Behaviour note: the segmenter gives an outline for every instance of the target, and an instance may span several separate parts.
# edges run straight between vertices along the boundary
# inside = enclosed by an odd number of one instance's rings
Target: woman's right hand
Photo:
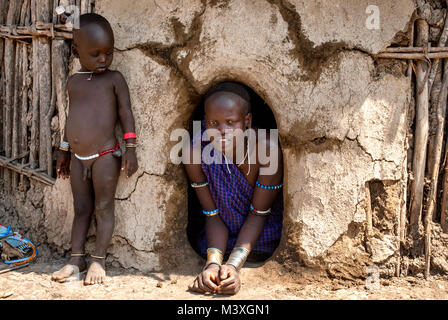
[[[57,178],[61,178],[61,176],[64,180],[65,178],[69,178],[70,174],[70,169],[71,153],[67,151],[65,151],[59,150],[56,168],[57,172]]]
[[[211,264],[198,275],[192,285],[188,286],[189,290],[200,293],[206,293],[208,292],[213,293],[217,290],[219,283],[218,283],[220,268],[217,264]]]
[[[219,276],[220,282],[219,280],[219,285],[216,291],[217,293],[222,294],[232,295],[237,294],[241,287],[241,284],[238,270],[232,265],[228,265],[226,264],[221,266]]]

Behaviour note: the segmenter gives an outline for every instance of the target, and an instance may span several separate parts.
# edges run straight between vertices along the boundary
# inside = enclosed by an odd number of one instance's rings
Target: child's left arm
[[[119,119],[122,127],[123,133],[131,132],[135,132],[135,124],[134,119],[131,108],[129,89],[125,79],[121,73],[115,70],[114,75],[114,88],[117,99],[118,107]],[[122,161],[121,170],[125,171],[127,177],[129,177],[136,172],[138,168],[138,164],[136,155],[134,147],[127,147],[122,157]],[[136,143],[136,139],[132,138],[126,140],[126,143]]]

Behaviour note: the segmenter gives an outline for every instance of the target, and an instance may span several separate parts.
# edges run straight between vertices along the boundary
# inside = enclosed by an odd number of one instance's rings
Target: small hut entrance
[[[202,213],[202,208],[193,188],[188,183],[188,217],[187,234],[190,244],[195,251],[201,256],[200,249],[198,245],[198,238],[205,225],[205,217]],[[252,119],[252,127],[256,128],[269,130],[270,129],[277,129],[277,124],[273,112],[264,100],[253,90],[249,87],[241,83],[237,83],[244,87],[250,95]],[[204,109],[204,99],[202,98],[199,104],[193,113],[190,122],[189,132],[191,138],[193,135],[193,129],[192,125],[193,121],[203,121],[205,112]]]

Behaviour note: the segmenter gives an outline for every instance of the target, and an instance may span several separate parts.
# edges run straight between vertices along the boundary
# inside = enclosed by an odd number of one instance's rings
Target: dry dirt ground
[[[332,279],[320,280],[313,280],[297,277],[293,278],[287,273],[276,271],[268,271],[264,268],[253,266],[243,268],[241,276],[242,282],[242,288],[239,293],[234,296],[210,295],[202,295],[187,291],[187,287],[194,279],[194,275],[198,270],[164,273],[141,273],[120,268],[109,267],[107,284],[92,286],[86,286],[82,284],[85,274],[81,274],[80,279],[61,284],[50,280],[50,274],[62,266],[65,261],[61,260],[54,263],[38,262],[17,270],[6,273],[0,274],[0,300],[14,300],[55,299],[62,300],[121,299],[128,300],[132,299],[195,300],[203,299],[274,300],[341,299],[345,300],[384,299],[448,299],[448,276],[433,276],[427,280],[420,277],[410,277],[387,279],[381,279],[378,289],[367,289],[365,281],[351,282]],[[6,266],[0,263],[1,269]],[[272,270],[276,268],[267,268]]]

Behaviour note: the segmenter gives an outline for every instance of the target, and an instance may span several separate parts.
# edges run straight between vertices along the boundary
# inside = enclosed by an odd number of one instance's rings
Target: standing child
[[[71,256],[66,266],[51,275],[53,280],[63,282],[75,272],[87,270],[85,244],[92,214],[95,213],[97,228],[95,249],[91,256],[91,260],[84,283],[89,284],[99,284],[104,282],[106,274],[105,267],[106,252],[114,230],[114,197],[120,170],[120,150],[114,131],[117,120],[120,121],[124,133],[123,138],[126,142],[126,150],[121,159],[121,170],[125,171],[127,178],[135,173],[138,167],[135,151],[136,139],[133,114],[131,109],[129,91],[126,81],[120,72],[107,69],[112,64],[114,45],[114,35],[109,22],[103,17],[97,14],[89,13],[80,16],[80,28],[73,31],[73,49],[75,56],[79,58],[82,68],[68,79],[67,85],[70,103],[64,138],[61,144],[57,164],[57,177],[70,178],[75,212],[71,236]]]

